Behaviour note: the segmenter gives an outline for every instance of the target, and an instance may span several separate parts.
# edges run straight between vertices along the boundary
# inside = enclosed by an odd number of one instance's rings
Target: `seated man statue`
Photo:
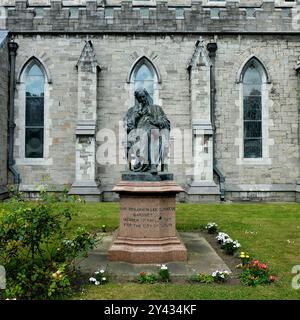
[[[168,153],[169,145],[170,122],[161,107],[152,103],[152,99],[146,89],[140,89],[135,91],[135,97],[137,102],[134,107],[129,109],[124,119],[127,131],[127,158],[129,162],[129,169],[133,171],[140,171],[144,172],[149,171],[153,174],[156,174],[158,165],[161,164],[161,171],[167,171],[167,166],[165,162]]]

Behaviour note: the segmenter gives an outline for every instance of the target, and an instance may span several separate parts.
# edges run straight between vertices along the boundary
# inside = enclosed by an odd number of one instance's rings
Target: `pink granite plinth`
[[[184,190],[173,181],[142,182],[132,181],[122,181],[112,190],[120,194],[120,223],[111,247],[108,251],[108,259],[111,261],[122,261],[132,263],[139,263],[143,264],[150,263],[164,263],[174,261],[187,261],[187,251],[183,243],[176,232],[176,203],[175,199],[177,193]]]

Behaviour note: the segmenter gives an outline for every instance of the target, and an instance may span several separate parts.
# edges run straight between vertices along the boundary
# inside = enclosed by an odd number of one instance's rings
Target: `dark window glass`
[[[243,80],[243,102],[244,116],[243,114],[244,122],[244,158],[262,158],[262,105],[261,90],[262,82],[261,75],[253,63],[247,69],[244,75]]]
[[[244,120],[261,120],[261,97],[259,96],[244,96]]]
[[[245,121],[244,124],[244,137],[247,138],[261,138],[261,122],[259,121]]]
[[[245,139],[244,142],[244,157],[247,158],[261,158],[262,156],[262,140],[260,139]]]
[[[44,86],[45,80],[44,75],[42,71],[38,65],[34,64],[27,70],[26,81],[26,108],[25,115],[26,113],[25,126],[25,158],[43,158],[44,134]]]
[[[42,128],[26,128],[26,132],[25,139],[26,146],[25,150],[26,158],[42,158],[43,156],[43,147],[44,133],[44,129]]]
[[[26,102],[26,126],[39,126],[43,127],[44,125],[44,98],[27,97]]]
[[[135,86],[135,90],[145,88],[152,98],[153,98],[154,88],[154,80],[153,73],[148,67],[146,64],[142,64],[138,69],[135,74],[135,78],[134,80]]]

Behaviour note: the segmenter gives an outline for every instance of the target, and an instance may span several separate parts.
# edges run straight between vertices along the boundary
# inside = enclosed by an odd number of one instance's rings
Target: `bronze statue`
[[[135,91],[136,104],[131,108],[128,111],[124,119],[127,130],[127,157],[129,164],[129,168],[131,171],[142,172],[150,171],[152,174],[156,174],[158,165],[161,164],[161,171],[167,171],[167,166],[165,162],[169,147],[169,142],[170,122],[161,107],[153,104],[152,99],[146,89],[140,89]]]

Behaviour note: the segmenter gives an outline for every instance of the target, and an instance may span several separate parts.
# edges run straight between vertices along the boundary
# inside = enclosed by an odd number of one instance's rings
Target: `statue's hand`
[[[144,115],[151,116],[151,114],[150,110],[148,106],[144,106],[142,110],[143,114]]]

